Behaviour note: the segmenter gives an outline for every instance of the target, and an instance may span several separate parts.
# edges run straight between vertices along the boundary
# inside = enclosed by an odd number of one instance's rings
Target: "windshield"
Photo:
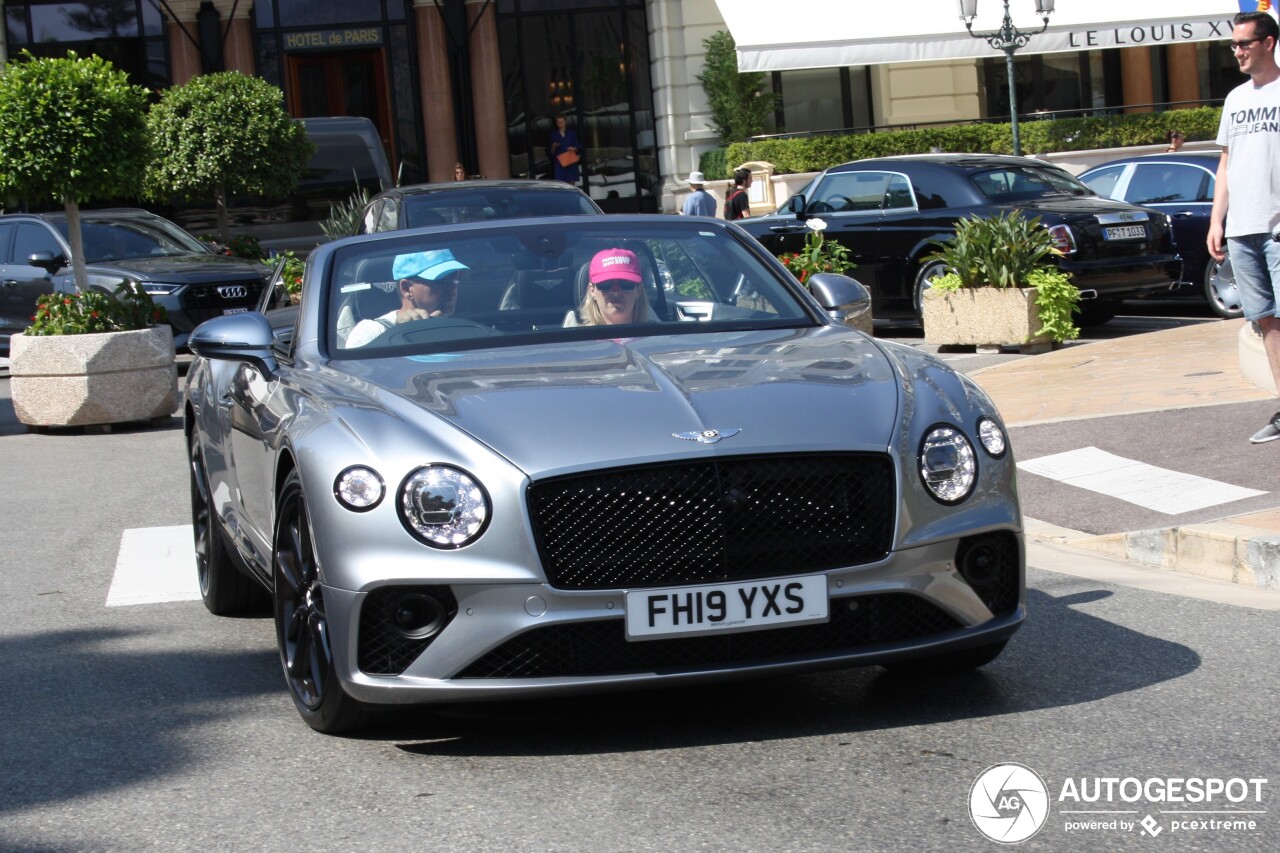
[[[406,227],[410,228],[491,220],[568,215],[596,215],[601,212],[580,192],[559,190],[523,190],[508,188],[487,188],[479,190],[449,190],[406,196],[404,200]]]
[[[970,179],[982,195],[995,202],[1008,202],[1032,200],[1048,196],[1061,195],[1094,195],[1093,191],[1065,170],[1049,167],[1027,166],[1013,166],[975,173]]]
[[[553,338],[628,337],[722,328],[745,329],[781,327],[815,323],[794,288],[799,286],[783,272],[775,271],[726,230],[658,220],[647,226],[603,216],[514,224],[499,228],[466,227],[427,235],[403,235],[338,248],[327,267],[327,345],[336,358],[363,358],[535,343]]]
[[[81,229],[86,263],[92,263],[149,257],[164,257],[208,253],[207,248],[184,231],[164,219],[139,217],[114,220],[81,219]],[[56,221],[55,225],[65,238],[68,234],[66,221]]]

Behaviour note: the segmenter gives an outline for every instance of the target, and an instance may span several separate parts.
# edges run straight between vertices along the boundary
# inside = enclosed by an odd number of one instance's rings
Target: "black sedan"
[[[847,247],[857,268],[850,273],[871,290],[878,319],[919,320],[921,294],[944,269],[942,263],[926,260],[937,248],[936,241],[952,236],[957,219],[991,216],[1017,210],[1048,227],[1062,255],[1057,262],[1083,292],[1082,324],[1099,324],[1112,318],[1120,300],[1169,292],[1181,280],[1181,261],[1174,244],[1167,215],[1099,196],[1064,169],[1033,159],[998,155],[938,154],[866,159],[826,169],[774,213],[738,223],[775,255],[798,251],[805,243],[808,219],[819,216],[828,224],[824,236]]]
[[[217,254],[174,223],[146,211],[129,208],[81,212],[81,229],[89,288],[111,292],[126,279],[137,282],[167,311],[176,347],[183,348],[194,326],[213,317],[252,310],[270,272],[264,265]],[[10,335],[22,332],[31,322],[39,295],[74,290],[66,216],[61,213],[0,215],[0,280],[4,281],[0,309],[0,352],[7,352]]]
[[[436,225],[571,215],[602,215],[602,211],[589,196],[576,187],[562,182],[511,179],[507,180],[474,180],[412,185],[390,189],[375,196],[367,206],[354,233],[365,234]]]
[[[1224,318],[1242,317],[1238,292],[1228,264],[1219,264],[1207,253],[1206,240],[1220,154],[1216,152],[1172,153],[1121,158],[1087,170],[1080,175],[1080,180],[1100,195],[1161,211],[1170,217],[1177,246],[1184,259],[1184,276],[1191,286],[1179,292],[1198,298],[1204,298],[1215,313]]]

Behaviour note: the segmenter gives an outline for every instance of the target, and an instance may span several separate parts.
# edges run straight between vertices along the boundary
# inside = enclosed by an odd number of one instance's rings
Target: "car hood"
[[[353,378],[377,384],[382,405],[408,418],[425,410],[477,439],[531,475],[674,458],[689,454],[731,454],[862,449],[882,451],[893,443],[901,397],[897,373],[881,349],[863,335],[835,326],[808,329],[684,335],[563,343],[352,363],[344,368]],[[701,435],[714,429],[720,436]]]
[[[196,284],[212,281],[220,282],[230,279],[261,279],[270,271],[267,267],[230,256],[192,254],[175,256],[132,258],[98,262],[87,265],[87,270],[94,273],[123,275],[143,281]]]

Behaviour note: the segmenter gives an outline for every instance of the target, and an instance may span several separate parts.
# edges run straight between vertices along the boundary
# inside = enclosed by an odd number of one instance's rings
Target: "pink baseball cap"
[[[589,279],[591,283],[596,284],[612,280],[618,280],[641,283],[642,279],[638,258],[634,252],[618,248],[602,250],[594,256],[590,264]]]

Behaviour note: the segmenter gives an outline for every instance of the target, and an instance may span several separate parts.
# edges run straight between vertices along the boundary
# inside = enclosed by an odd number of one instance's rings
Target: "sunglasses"
[[[1237,41],[1233,41],[1229,43],[1232,50],[1235,51],[1249,48],[1253,44],[1262,40],[1262,38],[1253,38]]]
[[[605,282],[593,283],[596,289],[600,291],[605,291],[616,287],[620,288],[625,292],[630,292],[636,289],[638,284],[634,282],[617,280],[611,280]]]

